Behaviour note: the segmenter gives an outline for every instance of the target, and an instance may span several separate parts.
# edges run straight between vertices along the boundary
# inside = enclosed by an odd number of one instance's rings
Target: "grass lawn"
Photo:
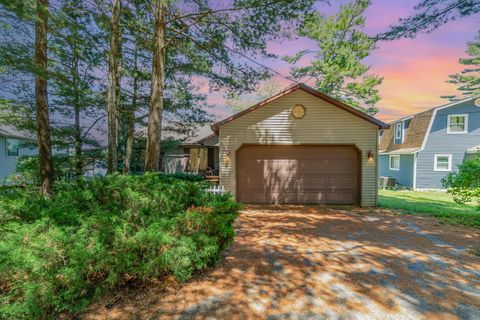
[[[470,226],[480,229],[480,211],[475,211],[475,204],[459,204],[454,202],[450,194],[441,192],[398,191],[386,190],[379,190],[379,206],[384,208],[399,209],[407,213],[431,216],[436,217],[445,222]]]

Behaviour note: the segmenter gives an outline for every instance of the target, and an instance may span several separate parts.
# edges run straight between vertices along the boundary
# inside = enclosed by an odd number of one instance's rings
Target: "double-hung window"
[[[389,158],[389,168],[390,170],[399,171],[400,169],[400,155],[390,155]]]
[[[448,115],[447,126],[447,133],[450,134],[464,134],[468,133],[468,114],[451,114],[453,115]]]
[[[452,167],[452,155],[450,154],[435,154],[434,157],[434,171],[451,171]]]
[[[395,140],[401,140],[402,138],[402,122],[400,122],[395,125]]]

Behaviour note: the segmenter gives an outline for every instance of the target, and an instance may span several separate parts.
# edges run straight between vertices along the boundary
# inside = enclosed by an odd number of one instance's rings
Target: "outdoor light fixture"
[[[367,154],[368,158],[369,161],[374,159],[374,155],[373,151],[369,150]]]
[[[231,160],[231,152],[229,151],[225,151],[225,155],[224,157],[226,162],[230,162]]]

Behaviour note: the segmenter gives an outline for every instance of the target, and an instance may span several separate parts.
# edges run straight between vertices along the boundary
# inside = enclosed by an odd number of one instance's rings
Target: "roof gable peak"
[[[382,129],[386,129],[390,127],[387,124],[340,101],[334,98],[322,93],[315,89],[303,83],[298,83],[289,87],[277,94],[248,108],[212,125],[211,128],[217,135],[221,126],[266,105],[272,102],[297,90],[301,90],[308,93],[333,105],[345,111],[353,114],[377,126]]]

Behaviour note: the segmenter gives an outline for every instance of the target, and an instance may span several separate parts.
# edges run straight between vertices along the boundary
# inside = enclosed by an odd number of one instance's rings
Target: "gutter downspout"
[[[415,152],[414,154],[414,158],[413,175],[413,190],[416,190],[417,180],[417,164],[418,152]]]

